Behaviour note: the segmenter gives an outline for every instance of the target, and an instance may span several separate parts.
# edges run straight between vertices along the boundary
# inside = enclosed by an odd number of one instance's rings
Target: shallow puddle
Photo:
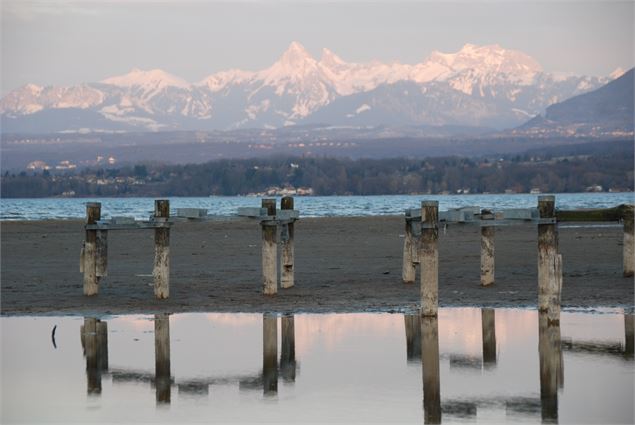
[[[536,311],[512,309],[443,308],[436,319],[420,319],[418,315],[365,313],[276,315],[204,313],[163,316],[123,316],[95,318],[61,317],[2,317],[2,423],[28,422],[248,422],[464,423],[468,422],[633,423],[634,375],[633,348],[633,316],[614,309],[597,313],[563,312],[560,327],[547,326]]]

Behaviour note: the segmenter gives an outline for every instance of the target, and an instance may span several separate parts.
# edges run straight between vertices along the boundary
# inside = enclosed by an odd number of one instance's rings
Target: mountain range
[[[191,83],[159,69],[145,71],[136,68],[124,75],[107,78],[99,82],[63,87],[28,84],[10,92],[0,100],[1,132],[24,133],[112,131],[225,130],[248,128],[276,128],[299,124],[316,124],[351,127],[396,126],[468,126],[500,129],[516,127],[541,114],[557,114],[558,109],[549,109],[550,105],[599,88],[623,74],[621,69],[606,77],[567,75],[544,72],[538,62],[525,53],[495,45],[478,46],[468,43],[456,53],[433,52],[427,59],[415,65],[392,62],[348,63],[326,48],[317,60],[300,43],[295,42],[268,68],[254,72],[234,69],[213,74],[199,82]]]

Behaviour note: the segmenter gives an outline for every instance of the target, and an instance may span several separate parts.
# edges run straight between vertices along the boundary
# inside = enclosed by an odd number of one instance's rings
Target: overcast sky
[[[322,47],[327,47],[347,61],[364,62],[374,60],[419,63],[434,50],[453,53],[466,43],[481,44],[497,43],[506,48],[521,50],[534,57],[547,70],[604,76],[618,67],[633,67],[634,1],[594,1],[505,1],[435,2],[355,1],[335,2],[323,0],[285,2],[268,0],[238,1],[55,1],[1,0],[1,26],[2,94],[29,82],[43,85],[94,82],[109,76],[123,74],[135,66],[143,69],[160,68],[194,83],[212,73],[231,68],[255,70],[269,66],[293,41],[299,41],[317,58]]]

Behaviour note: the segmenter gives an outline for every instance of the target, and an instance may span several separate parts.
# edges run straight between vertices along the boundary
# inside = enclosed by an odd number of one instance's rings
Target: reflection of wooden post
[[[171,376],[170,353],[169,315],[165,314],[156,314],[154,322],[155,344],[155,376],[156,398],[156,403],[170,403],[171,399]]]
[[[623,219],[623,273],[624,277],[631,277],[634,275],[635,265],[635,244],[634,221],[634,209],[632,205],[630,205],[625,208]]]
[[[84,294],[89,296],[98,294],[98,281],[96,265],[97,261],[97,230],[85,230],[84,256],[83,254],[84,265],[83,269],[84,275],[84,283],[83,288]],[[101,203],[96,202],[86,203],[86,224],[90,225],[95,224],[101,218]]]
[[[495,277],[495,227],[491,225],[487,225],[487,220],[494,220],[494,215],[488,210],[483,210],[481,214],[481,269],[480,280],[482,286],[487,286],[493,284],[495,280],[494,275]]]
[[[281,374],[283,379],[288,382],[294,382],[296,374],[295,344],[294,323],[294,315],[285,315],[281,317],[281,332],[282,336],[281,347],[280,364]]]
[[[546,314],[542,313],[539,316],[539,349],[540,371],[540,388],[542,412],[542,419],[543,423],[558,423],[558,397],[557,392],[561,382],[563,371],[560,328],[559,325],[549,325],[549,321]]]
[[[421,332],[420,315],[416,314],[404,314],[405,329],[406,337],[407,361],[417,360],[421,358]]]
[[[170,229],[166,227],[155,228],[155,255],[153,275],[154,275],[154,293],[157,299],[165,299],[169,297],[170,254]],[[155,200],[155,212],[154,217],[155,221],[166,222],[169,218],[169,200]]]
[[[262,262],[263,284],[263,293],[266,295],[272,295],[277,293],[277,224],[268,222],[261,222],[262,232]],[[262,208],[266,208],[268,216],[272,217],[276,215],[276,199],[262,199]]]
[[[108,370],[108,353],[107,330],[107,323],[94,318],[85,317],[83,324],[80,329],[80,334],[86,360],[87,390],[87,394],[100,394],[102,389],[101,380],[102,371]]]
[[[286,234],[288,238],[283,238],[281,242],[282,246],[281,263],[281,288],[289,288],[294,286],[294,223],[283,224],[283,230]],[[293,197],[283,197],[281,201],[281,210],[294,210],[294,201]]]
[[[272,395],[277,393],[278,368],[277,361],[277,318],[275,314],[264,313],[263,316],[263,393],[266,395]]]
[[[437,424],[441,423],[440,385],[438,329],[438,322],[436,317],[421,317],[422,352],[422,356],[424,408],[424,423]]]
[[[407,218],[405,224],[405,229],[403,253],[402,276],[403,282],[407,284],[414,283],[416,278],[416,262],[418,262],[417,249],[415,240],[412,229],[412,220]]]
[[[555,196],[540,196],[538,199],[538,209],[541,220],[546,220],[553,219],[554,223],[544,223],[538,224],[538,305],[539,311],[544,312],[548,311],[549,299],[552,290],[556,289],[555,275],[553,274],[555,258],[558,251],[558,234],[555,222]]]
[[[109,367],[108,354],[108,337],[107,322],[103,322],[98,319],[96,328],[97,330],[98,352],[99,354],[99,366],[101,371],[107,371]]]
[[[436,316],[438,308],[438,249],[437,245],[438,239],[438,201],[422,201],[421,208],[421,251],[420,256],[421,278],[421,314],[424,316]]]
[[[495,324],[495,310],[490,308],[481,308],[482,328],[482,340],[483,360],[483,364],[486,369],[495,366],[497,361],[496,333]]]
[[[632,358],[634,355],[634,348],[635,344],[634,335],[635,315],[631,314],[624,314],[625,332],[625,340],[624,353],[626,357]]]

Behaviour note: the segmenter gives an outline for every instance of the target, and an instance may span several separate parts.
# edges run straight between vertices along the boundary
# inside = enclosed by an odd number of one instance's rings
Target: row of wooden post
[[[421,201],[421,234],[418,239],[413,231],[412,219],[406,218],[402,275],[404,283],[414,283],[416,275],[416,267],[420,264],[421,274],[421,315],[426,316],[436,316],[438,309],[438,201]],[[562,257],[558,249],[558,231],[556,219],[555,196],[549,195],[538,197],[538,210],[540,218],[538,224],[538,310],[547,314],[547,320],[552,324],[559,323],[562,286],[563,269]],[[480,281],[482,286],[492,285],[495,280],[495,216],[491,211],[483,210],[481,214],[481,250]],[[631,207],[624,216],[624,276],[633,276],[634,261],[633,212]]]
[[[80,272],[84,272],[84,295],[90,296],[98,294],[100,278],[107,276],[108,254],[108,229],[95,229],[101,219],[101,203],[95,202],[86,203],[86,221],[85,240],[80,257]],[[157,299],[169,298],[170,262],[170,227],[165,225],[169,219],[169,200],[155,200],[154,222],[161,226],[154,228],[155,236],[155,253],[153,270],[154,284],[154,293]]]

